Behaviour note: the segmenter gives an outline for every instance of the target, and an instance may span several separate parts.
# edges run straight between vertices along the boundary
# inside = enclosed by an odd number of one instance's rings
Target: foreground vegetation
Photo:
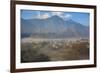
[[[89,44],[88,40],[84,40],[80,39],[81,40],[74,40],[74,41],[72,40],[68,41],[70,40],[66,40],[56,41],[57,40],[53,41],[46,41],[38,42],[40,41],[36,42],[37,41],[33,42],[35,41],[31,42],[27,42],[21,43],[21,62],[38,62],[53,61],[62,61],[67,60],[65,61],[70,60],[80,60],[89,59]]]

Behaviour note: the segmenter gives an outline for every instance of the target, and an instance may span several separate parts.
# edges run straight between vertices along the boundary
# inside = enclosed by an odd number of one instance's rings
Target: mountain
[[[89,27],[87,26],[85,26],[79,23],[72,20],[73,19],[65,20],[60,17],[56,15],[49,18],[45,19],[30,19],[24,20],[26,19],[21,19],[21,33],[22,37],[26,37],[24,36],[28,37],[31,36],[29,37],[44,38],[69,38],[84,37],[89,37]]]

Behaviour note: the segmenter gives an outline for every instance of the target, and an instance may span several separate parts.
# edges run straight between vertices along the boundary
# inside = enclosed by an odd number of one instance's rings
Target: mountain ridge
[[[24,34],[31,34],[28,36],[32,37],[36,38],[34,37],[43,38],[62,38],[77,37],[89,37],[89,27],[87,27],[79,23],[72,20],[73,19],[65,20],[60,17],[55,15],[55,16],[50,17],[45,19],[30,19],[26,20],[21,18],[21,33]]]

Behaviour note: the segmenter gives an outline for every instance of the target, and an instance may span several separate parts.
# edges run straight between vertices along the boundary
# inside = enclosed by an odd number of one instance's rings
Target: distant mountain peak
[[[55,15],[51,17],[60,18],[60,16],[56,15]]]
[[[63,20],[60,16],[56,15],[50,17],[47,19],[52,19],[59,20]]]
[[[71,37],[78,37],[76,35],[84,37],[87,36],[89,36],[89,28],[88,28],[85,26],[71,19],[65,20],[59,16],[55,15],[46,19],[35,19],[23,20],[25,21],[21,20],[21,29],[22,27],[21,31],[22,29],[21,33],[30,33],[31,36],[36,37],[46,37],[46,38],[50,37],[54,38],[53,37],[57,38],[55,37],[66,37],[64,38]]]

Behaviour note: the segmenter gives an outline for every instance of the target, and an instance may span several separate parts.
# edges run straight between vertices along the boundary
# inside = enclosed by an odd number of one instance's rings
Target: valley
[[[76,60],[84,60],[89,59],[89,44],[88,40],[89,41],[88,39],[83,39],[75,38],[71,39],[73,38],[67,39],[40,39],[28,38],[24,38],[23,40],[22,38],[21,45],[21,62],[40,62],[55,61],[61,61]]]

